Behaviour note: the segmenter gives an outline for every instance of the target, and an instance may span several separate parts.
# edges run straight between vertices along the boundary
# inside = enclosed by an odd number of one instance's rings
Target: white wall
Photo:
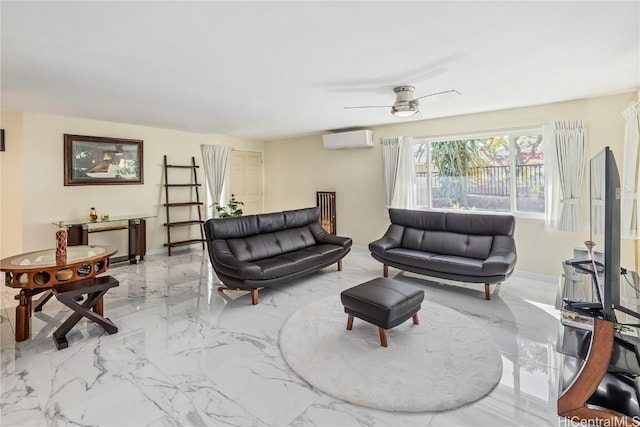
[[[25,171],[23,165],[22,142],[22,115],[17,113],[3,113],[0,117],[0,127],[5,130],[5,151],[0,153],[0,259],[20,252],[23,238],[23,228],[18,225],[22,223],[23,205],[22,187],[19,183],[24,181],[23,175]]]
[[[192,155],[201,167],[198,172],[199,182],[204,183],[200,144],[224,144],[235,148],[263,152],[263,142],[212,134],[203,134],[77,118],[35,113],[2,113],[2,127],[6,129],[7,151],[0,153],[0,174],[2,186],[0,227],[1,239],[0,248],[2,258],[19,253],[53,247],[56,228],[52,223],[62,220],[85,218],[92,206],[99,212],[112,215],[143,214],[156,215],[147,222],[147,251],[162,250],[166,239],[163,178],[163,155],[167,154],[170,164],[190,164]],[[137,139],[143,140],[144,156],[144,185],[63,186],[63,137],[65,133],[72,134]],[[126,231],[90,234],[89,243],[107,243],[119,247],[119,255],[126,254]],[[204,190],[200,199],[204,202]]]
[[[624,121],[620,112],[636,97],[634,92],[624,94],[538,106],[447,118],[406,122],[373,128],[376,145],[372,148],[345,150],[324,150],[320,135],[265,143],[266,211],[274,211],[315,205],[315,191],[337,191],[337,233],[352,237],[356,244],[365,245],[383,234],[390,222],[384,214],[384,186],[382,152],[379,142],[381,137],[394,136],[434,137],[500,130],[537,127],[550,120],[581,118],[586,120],[590,154],[594,154],[606,145],[611,146],[617,158],[621,159],[623,151]],[[585,178],[583,207],[584,233],[557,232],[546,228],[542,220],[517,218],[516,238],[519,257],[517,269],[552,276],[560,273],[560,261],[571,257],[573,246],[581,247],[588,238],[588,184]],[[634,267],[632,241],[625,241],[623,245],[623,265]]]

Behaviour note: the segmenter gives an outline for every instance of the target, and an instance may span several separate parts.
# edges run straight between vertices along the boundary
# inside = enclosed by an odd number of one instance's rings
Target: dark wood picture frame
[[[64,134],[64,186],[91,185],[118,185],[143,184],[143,140],[117,138]]]

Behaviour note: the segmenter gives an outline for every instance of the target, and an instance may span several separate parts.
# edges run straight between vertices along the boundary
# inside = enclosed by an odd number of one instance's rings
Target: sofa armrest
[[[509,236],[495,236],[493,246],[488,258],[483,262],[483,271],[492,274],[509,274],[513,269],[517,259],[517,254],[514,239]]]
[[[393,248],[400,247],[404,233],[404,227],[396,224],[391,224],[384,235],[379,239],[370,243],[369,246],[369,250],[374,253],[381,255],[386,251]]]
[[[352,245],[352,239],[347,237],[337,236],[333,235],[329,233],[318,223],[311,223],[309,227],[315,239],[318,243],[327,244],[331,244],[347,248]]]
[[[248,273],[252,277],[258,277],[261,275],[261,271],[258,265],[245,261],[240,261],[234,256],[225,240],[213,240],[213,252],[214,268],[218,270],[223,274],[238,278],[245,279]]]

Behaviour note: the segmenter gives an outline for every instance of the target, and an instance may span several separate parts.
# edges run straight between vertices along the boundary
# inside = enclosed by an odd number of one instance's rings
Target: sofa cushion
[[[278,212],[276,213],[271,213],[256,215],[257,222],[258,226],[258,233],[269,233],[286,229],[285,222],[284,212]]]
[[[252,264],[259,267],[259,271],[249,266],[245,269],[239,272],[244,279],[257,280],[271,279],[286,276],[296,272],[306,270],[333,258],[343,252],[342,248],[335,245],[323,245],[322,244],[254,261]]]
[[[224,218],[226,219],[217,218],[208,220],[205,225],[205,232],[207,232],[210,240],[217,239],[227,239],[258,234],[259,230],[257,217],[254,215],[234,218]]]
[[[285,211],[283,213],[285,221],[285,225],[287,229],[295,228],[314,223],[318,222],[320,214],[320,211],[318,207],[312,208],[307,208],[295,210]]]
[[[247,237],[227,240],[230,249],[235,257],[240,261],[255,261],[294,251],[315,245],[316,241],[308,226],[298,227],[300,228],[282,230],[271,233],[259,234]]]
[[[515,228],[515,218],[511,215],[470,214],[464,213],[447,212],[445,216],[445,230],[449,232],[474,235],[498,235],[513,236]]]
[[[500,215],[450,212],[427,211],[423,211],[399,209],[389,209],[389,214],[391,223],[415,229],[422,230],[438,231],[474,235],[513,235],[515,227],[515,218],[511,215]]]
[[[493,237],[489,235],[473,235],[439,231],[421,230],[406,227],[404,231],[401,246],[405,248],[441,254],[452,255],[477,259],[485,259],[488,257],[492,247]]]
[[[464,275],[484,275],[483,268],[484,261],[478,259],[449,255],[445,255],[402,248],[397,248],[386,251],[385,256],[389,261],[419,268],[448,273]]]

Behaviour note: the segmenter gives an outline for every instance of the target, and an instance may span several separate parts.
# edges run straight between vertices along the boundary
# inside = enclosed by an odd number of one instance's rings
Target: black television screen
[[[591,159],[590,164],[590,240],[595,243],[594,253],[603,251],[603,257],[592,256],[592,270],[599,272],[593,276],[597,286],[598,298],[602,304],[602,312],[605,319],[616,321],[615,309],[640,319],[640,314],[621,305],[620,291],[621,275],[621,228],[620,177],[615,158],[609,147],[605,148]]]

